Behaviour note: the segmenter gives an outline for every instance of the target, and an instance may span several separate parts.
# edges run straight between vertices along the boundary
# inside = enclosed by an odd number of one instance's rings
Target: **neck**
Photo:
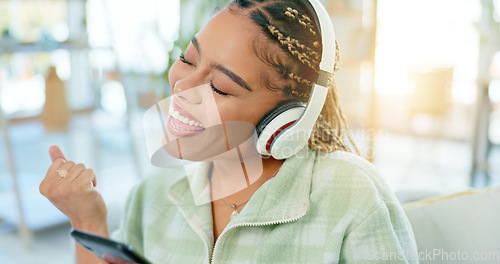
[[[248,200],[259,187],[269,179],[274,176],[285,160],[277,160],[272,158],[264,159],[259,155],[252,155],[242,163],[239,158],[237,159],[226,159],[214,161],[211,179],[211,187],[212,201],[215,201],[223,203],[221,197],[229,203],[234,204],[240,204]]]

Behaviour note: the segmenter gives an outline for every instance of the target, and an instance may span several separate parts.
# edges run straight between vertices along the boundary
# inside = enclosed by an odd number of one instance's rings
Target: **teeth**
[[[178,127],[177,127],[173,121],[174,120],[171,120],[171,124],[178,129],[182,130],[186,130],[184,128]]]
[[[198,127],[203,127],[203,125],[199,122],[192,120],[187,117],[182,116],[179,112],[171,108],[170,110],[171,114],[172,117],[182,122],[191,126]]]

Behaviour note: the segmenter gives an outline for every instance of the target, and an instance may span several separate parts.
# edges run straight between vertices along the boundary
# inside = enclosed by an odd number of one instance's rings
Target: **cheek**
[[[244,121],[250,123],[254,126],[258,123],[263,115],[262,110],[259,110],[258,107],[252,106],[253,104],[248,102],[246,103],[235,103],[223,98],[218,99],[220,100],[216,100],[217,105],[220,117],[222,121]]]
[[[233,108],[231,104],[226,102],[227,101],[223,99],[225,98],[216,98],[215,102],[217,107],[217,108],[221,121],[226,121],[236,120],[238,119],[235,119],[235,114],[238,114],[233,111],[237,110]],[[218,95],[214,95],[214,96],[219,97]]]
[[[218,95],[214,95],[216,98],[215,103],[216,101],[217,108],[222,122],[223,121],[237,121],[242,120],[241,113],[240,114],[241,109],[238,106],[238,105],[233,102],[234,98],[228,99],[230,98],[222,98],[222,97]]]

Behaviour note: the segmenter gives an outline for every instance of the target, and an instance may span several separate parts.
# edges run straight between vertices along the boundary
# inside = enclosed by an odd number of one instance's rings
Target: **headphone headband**
[[[320,70],[318,78],[312,86],[311,94],[305,108],[301,108],[299,112],[300,116],[297,115],[297,109],[290,109],[283,112],[270,112],[276,117],[270,122],[261,124],[263,127],[258,126],[258,131],[262,131],[257,142],[257,147],[261,154],[266,155],[270,155],[276,159],[285,159],[295,154],[303,148],[307,143],[311,134],[313,127],[321,112],[328,93],[329,82],[334,70],[336,50],[335,33],[329,14],[323,6],[318,0],[307,0],[304,4],[315,21],[321,35],[322,47],[322,54],[319,66]],[[292,115],[296,121],[290,122]]]
[[[330,16],[322,4],[317,0],[307,0],[305,5],[313,10],[309,10],[317,20],[315,20],[318,28],[320,32],[322,40],[322,56],[320,64],[320,69],[329,73],[333,74],[335,62],[336,43],[335,42],[335,32],[331,20]]]

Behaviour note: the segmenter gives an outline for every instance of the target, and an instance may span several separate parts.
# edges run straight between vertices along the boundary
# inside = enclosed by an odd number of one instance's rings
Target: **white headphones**
[[[292,156],[301,150],[307,143],[311,134],[314,125],[323,107],[327,96],[329,79],[334,70],[336,46],[334,29],[328,13],[321,3],[317,0],[308,0],[306,5],[315,20],[321,34],[322,40],[322,57],[319,65],[320,69],[318,80],[313,84],[310,96],[306,106],[303,102],[289,102],[278,106],[265,115],[256,128],[258,137],[257,142],[257,149],[261,155],[271,156],[276,159],[285,159]]]

